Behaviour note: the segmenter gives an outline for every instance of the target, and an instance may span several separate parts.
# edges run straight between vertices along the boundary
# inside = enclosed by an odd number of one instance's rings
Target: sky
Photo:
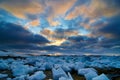
[[[82,50],[82,51],[87,50],[89,53],[89,50],[95,51],[106,50],[120,49],[120,0],[0,0],[0,48],[3,49],[20,49],[35,50],[39,50],[64,51],[62,52],[73,50],[73,51]]]

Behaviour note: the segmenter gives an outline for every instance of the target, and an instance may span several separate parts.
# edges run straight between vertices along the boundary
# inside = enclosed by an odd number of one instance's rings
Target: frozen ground
[[[1,56],[0,59],[0,80],[112,80],[120,80],[120,56],[55,56],[57,55],[51,56],[24,56],[18,55],[16,56]]]

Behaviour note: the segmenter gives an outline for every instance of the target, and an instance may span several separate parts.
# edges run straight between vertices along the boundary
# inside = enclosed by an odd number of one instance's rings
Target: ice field
[[[79,56],[64,56],[60,55],[62,56],[13,56],[15,57],[9,56],[1,56],[0,59],[0,80],[120,80],[120,56],[87,56],[83,55]]]

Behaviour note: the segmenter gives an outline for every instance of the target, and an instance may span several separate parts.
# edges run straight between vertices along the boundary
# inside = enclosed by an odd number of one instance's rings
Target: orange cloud
[[[14,15],[19,18],[23,18],[24,19],[26,18],[26,14],[30,14],[37,15],[42,13],[46,11],[44,10],[48,8],[52,9],[50,11],[52,12],[48,13],[47,12],[48,16],[47,19],[51,26],[56,26],[60,24],[60,22],[58,21],[54,21],[54,19],[60,16],[63,16],[64,18],[65,13],[73,6],[76,1],[77,0],[68,0],[70,1],[66,0],[50,0],[44,1],[45,5],[41,2],[38,0],[12,0],[8,1],[10,0],[6,0],[1,3],[0,4],[0,8],[2,8],[10,12]]]
[[[48,7],[51,7],[52,11],[51,9],[52,12],[47,19],[48,19],[48,20],[50,24],[50,25],[55,26],[61,24],[57,21],[55,21],[52,19],[59,17],[60,16],[64,16],[67,11],[68,10],[73,6],[76,1],[77,0],[68,0],[70,1],[66,0],[52,0],[54,1],[49,1],[46,3]]]
[[[68,0],[70,1],[66,0],[52,0],[54,1],[49,1],[47,2],[47,6],[53,7],[52,8],[53,11],[51,15],[53,17],[59,16],[57,15],[64,15],[67,11],[69,9],[72,7],[76,0]]]
[[[89,5],[84,5],[80,6],[82,5],[75,7],[75,8],[72,12],[67,15],[66,18],[68,20],[72,19],[80,15],[85,16],[83,17],[87,18],[85,17],[90,18],[92,19],[102,17],[100,16],[110,17],[116,14],[120,13],[120,12],[119,8],[115,7],[112,3],[111,1],[111,4],[109,4],[103,0],[92,0],[91,4]]]
[[[35,26],[41,25],[40,24],[40,23],[39,19],[35,20],[34,20],[29,23],[30,25]]]
[[[52,30],[46,29],[42,30],[41,33],[45,36],[51,38],[49,37],[53,37],[51,36],[55,34]]]
[[[41,20],[38,19],[34,20],[25,24],[25,29],[28,29],[30,27],[36,27],[40,25],[40,21]]]
[[[10,12],[17,17],[22,18],[26,18],[26,15],[27,13],[32,14],[36,14],[40,13],[44,11],[44,7],[37,1],[29,0],[12,0],[8,1],[10,0],[6,0],[4,1],[0,4],[0,8],[2,8]]]
[[[65,31],[65,35],[68,36],[74,36],[80,34],[76,31]]]
[[[92,10],[92,17],[94,14],[94,17],[98,17],[103,16],[110,17],[120,12],[119,8],[115,7],[112,2],[109,4],[107,4],[109,3],[104,1],[106,0],[92,0],[91,5],[89,7],[90,10]]]
[[[58,21],[54,21],[53,18],[49,17],[47,19],[51,27],[52,26],[56,26],[60,25],[60,22]]]
[[[88,10],[87,6],[83,5],[81,6],[75,7],[75,8],[71,13],[66,16],[66,19],[69,20],[79,16],[79,15],[83,15],[91,13],[88,11]]]

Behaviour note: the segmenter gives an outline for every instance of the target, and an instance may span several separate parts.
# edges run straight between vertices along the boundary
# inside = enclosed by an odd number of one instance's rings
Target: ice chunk
[[[34,73],[36,74],[31,75],[29,78],[29,80],[44,80],[46,76],[43,71],[38,71],[36,72]]]
[[[28,76],[29,75],[23,75],[18,77],[17,77],[11,80],[27,80]]]
[[[65,63],[61,66],[64,71],[68,72],[69,71],[70,73],[71,69],[69,65],[71,64],[69,64]]]
[[[69,80],[65,77],[60,77],[59,80]]]
[[[60,77],[59,80],[73,80],[65,77]]]
[[[47,70],[51,70],[53,66],[53,63],[51,62],[47,62],[46,67]]]
[[[98,76],[98,75],[95,71],[92,71],[88,72],[88,73],[84,75],[86,79],[87,80],[93,80],[91,79]]]
[[[72,80],[73,80],[73,79],[70,73],[68,71],[68,77]]]
[[[60,67],[56,68],[52,68],[53,78],[54,80],[58,80],[61,76],[66,77],[67,77],[67,75],[64,70]]]
[[[93,80],[109,80],[111,79],[107,79],[109,78],[104,74],[102,74],[92,79]]]
[[[68,73],[67,77],[63,77],[63,76],[58,79],[60,80],[73,80],[73,79],[70,73],[68,71]]]
[[[9,67],[7,63],[5,61],[1,60],[0,61],[0,70],[4,70],[9,69]]]
[[[19,64],[12,64],[11,68],[12,70],[13,76],[18,76],[25,75],[29,73],[34,71],[35,68],[31,66],[21,64],[17,63]]]
[[[6,80],[13,80],[11,78],[7,78]]]
[[[116,62],[112,62],[108,65],[111,67],[116,68],[120,68],[120,61],[114,61]]]
[[[56,68],[56,69],[61,67],[61,64],[54,64],[54,68]]]
[[[6,74],[0,74],[0,79],[8,77],[8,75]]]
[[[74,69],[76,70],[80,70],[78,69],[84,68],[84,64],[81,62],[76,62],[74,66],[75,66]]]
[[[93,67],[104,68],[103,64],[102,64],[98,62],[94,61],[91,63],[92,64],[88,66]]]
[[[82,68],[84,69],[79,69],[78,72],[79,75],[84,75],[88,73],[89,72],[98,72],[93,68]]]

